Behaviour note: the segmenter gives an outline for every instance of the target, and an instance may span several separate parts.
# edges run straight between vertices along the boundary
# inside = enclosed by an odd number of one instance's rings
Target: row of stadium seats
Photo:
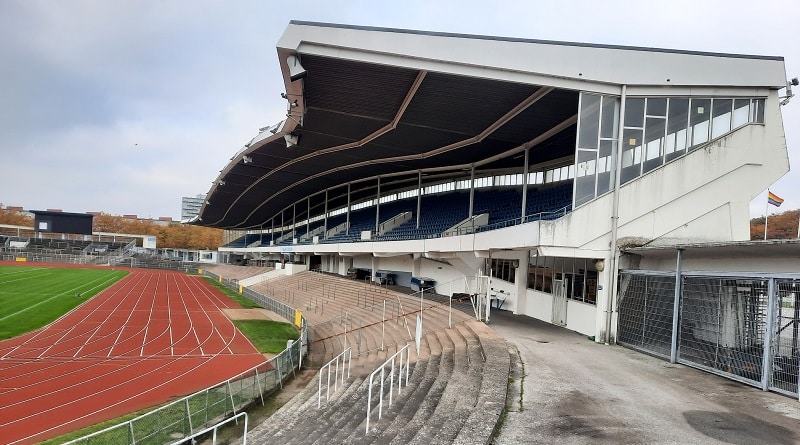
[[[371,207],[354,211],[350,215],[350,229],[334,235],[326,239],[320,235],[320,243],[345,243],[361,241],[361,231],[372,231],[374,240],[385,241],[420,239],[439,237],[443,233],[469,216],[469,193],[463,190],[449,193],[423,197],[421,203],[421,215],[419,229],[415,217],[385,233],[378,236],[374,234],[375,224],[375,208]],[[474,194],[473,215],[489,213],[488,225],[476,228],[478,232],[521,223],[520,209],[522,201],[522,192],[517,188],[507,189],[477,190]],[[553,187],[529,189],[526,199],[525,221],[557,219],[571,210],[572,194],[572,183],[567,183]],[[417,198],[411,198],[380,205],[380,219],[384,221],[406,212],[417,215]],[[298,226],[294,235],[276,245],[292,245],[296,238],[300,244],[311,244],[312,238],[299,241],[306,232],[306,226]],[[229,247],[246,247],[262,238],[257,234],[248,234],[227,245]],[[333,227],[346,221],[346,215],[338,215],[328,219],[327,227]],[[309,227],[309,231],[314,231],[325,223],[320,221]],[[265,234],[261,245],[269,245],[272,237]],[[275,239],[280,238],[281,234],[275,234]]]

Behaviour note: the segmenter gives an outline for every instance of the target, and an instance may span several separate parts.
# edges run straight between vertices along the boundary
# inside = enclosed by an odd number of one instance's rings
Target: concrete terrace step
[[[506,401],[508,379],[510,374],[511,358],[506,341],[484,324],[476,321],[472,321],[465,324],[465,328],[472,330],[480,342],[483,353],[486,357],[481,385],[476,406],[465,423],[462,427],[453,443],[461,445],[468,445],[480,443],[488,444],[490,438],[503,412]]]
[[[483,361],[479,358],[481,353],[474,345],[477,341],[471,338],[471,332],[465,332],[462,326],[458,325],[453,329],[449,329],[445,332],[450,338],[454,346],[454,365],[452,374],[448,377],[446,386],[430,418],[417,432],[410,441],[416,443],[451,443],[454,439],[474,408],[478,396],[477,392],[482,378]],[[472,349],[468,343],[473,343]]]
[[[440,376],[442,355],[441,346],[436,334],[428,334],[423,341],[425,351],[420,354],[425,358],[419,361],[412,374],[409,382],[409,386],[390,409],[386,411],[380,421],[376,421],[375,426],[369,434],[359,440],[360,443],[388,443],[407,427],[412,418],[420,411],[420,407],[430,396],[432,387]],[[361,430],[352,432],[350,438],[353,439],[355,435],[361,435]]]
[[[454,354],[455,348],[449,335],[443,331],[436,331],[430,335],[429,339],[438,343],[441,353],[437,370],[426,394],[418,393],[414,394],[415,402],[419,402],[414,409],[412,404],[408,404],[402,419],[406,424],[398,430],[394,437],[378,434],[380,443],[389,443],[395,445],[403,445],[411,442],[418,431],[429,422],[448,384],[449,377],[452,375],[454,367]],[[392,431],[391,427],[385,427],[385,431]]]
[[[258,433],[251,436],[255,443],[319,444],[348,443],[402,444],[411,443],[488,443],[504,407],[510,359],[506,343],[486,325],[471,318],[469,314],[454,309],[451,315],[448,305],[429,300],[423,300],[423,335],[419,355],[414,349],[413,338],[420,309],[419,298],[349,280],[307,272],[293,276],[276,278],[265,284],[276,299],[287,298],[287,304],[307,303],[310,310],[303,312],[310,324],[310,362],[318,367],[340,352],[346,344],[353,349],[352,375],[321,408],[317,409],[317,377],[296,397],[258,428]],[[377,420],[377,408],[374,403],[369,433],[364,433],[369,373],[404,344],[410,344],[412,363],[408,386],[398,395],[395,388],[393,407],[389,407],[385,396],[382,420]],[[383,305],[370,306],[373,295],[377,302],[387,298],[387,320],[382,324]],[[373,388],[373,400],[378,401],[377,390]]]

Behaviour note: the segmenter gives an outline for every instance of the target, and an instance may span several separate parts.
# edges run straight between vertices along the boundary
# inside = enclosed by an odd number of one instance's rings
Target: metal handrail
[[[213,431],[212,436],[212,445],[217,445],[217,432],[218,428],[234,420],[238,425],[238,420],[240,417],[244,417],[243,433],[242,440],[242,445],[247,445],[248,421],[248,416],[246,412],[241,412],[214,425],[194,433],[189,436],[174,442],[170,445],[175,445],[187,443],[192,444],[196,443],[195,438]]]
[[[405,386],[408,386],[408,377],[410,366],[410,352],[409,345],[407,344],[396,352],[370,374],[369,379],[366,420],[366,433],[369,433],[369,429],[371,413],[371,400],[373,381],[376,374],[380,371],[380,389],[378,407],[378,421],[382,416],[382,411],[385,380],[385,368],[390,365],[389,403],[390,407],[393,402],[395,360],[399,355],[398,378],[398,397],[401,393],[401,389],[403,385],[403,356],[405,355],[406,362],[405,365]]]
[[[346,377],[349,379],[350,375],[352,356],[352,352],[350,347],[347,348],[320,368],[318,386],[318,408],[321,408],[322,384],[323,372],[327,366],[326,400],[326,403],[329,399],[330,395],[331,371],[332,366],[335,362],[334,389],[335,393],[337,390],[339,375],[339,363],[342,362],[342,372],[341,377],[342,385],[344,384],[345,376],[344,367],[347,367]]]

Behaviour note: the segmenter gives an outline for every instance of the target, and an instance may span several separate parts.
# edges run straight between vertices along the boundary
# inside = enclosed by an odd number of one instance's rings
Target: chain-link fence
[[[677,334],[673,343],[673,320],[675,296],[675,273],[647,271],[626,271],[620,275],[617,338],[618,343],[669,359],[673,352],[678,362],[712,372],[765,389],[769,389],[789,395],[798,396],[798,342],[800,335],[800,279],[796,277],[742,274],[730,275],[718,273],[686,273],[681,275]]]
[[[240,412],[255,402],[263,402],[263,397],[282,387],[284,382],[300,367],[307,343],[307,330],[305,320],[300,316],[301,338],[275,357],[222,383],[177,400],[131,420],[69,442],[66,444],[101,445],[117,445],[124,444],[159,445],[176,442]],[[260,305],[277,313],[293,323],[297,322],[295,310],[266,296],[247,289],[243,295]],[[203,274],[220,281],[220,276],[204,271]],[[238,290],[232,282],[223,281],[230,288]]]

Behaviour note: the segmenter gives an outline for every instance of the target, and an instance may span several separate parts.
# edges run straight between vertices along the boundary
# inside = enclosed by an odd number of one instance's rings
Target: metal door
[[[567,314],[567,297],[566,295],[567,281],[563,279],[559,280],[553,280],[553,300],[552,319],[552,323],[562,326],[566,326]]]

